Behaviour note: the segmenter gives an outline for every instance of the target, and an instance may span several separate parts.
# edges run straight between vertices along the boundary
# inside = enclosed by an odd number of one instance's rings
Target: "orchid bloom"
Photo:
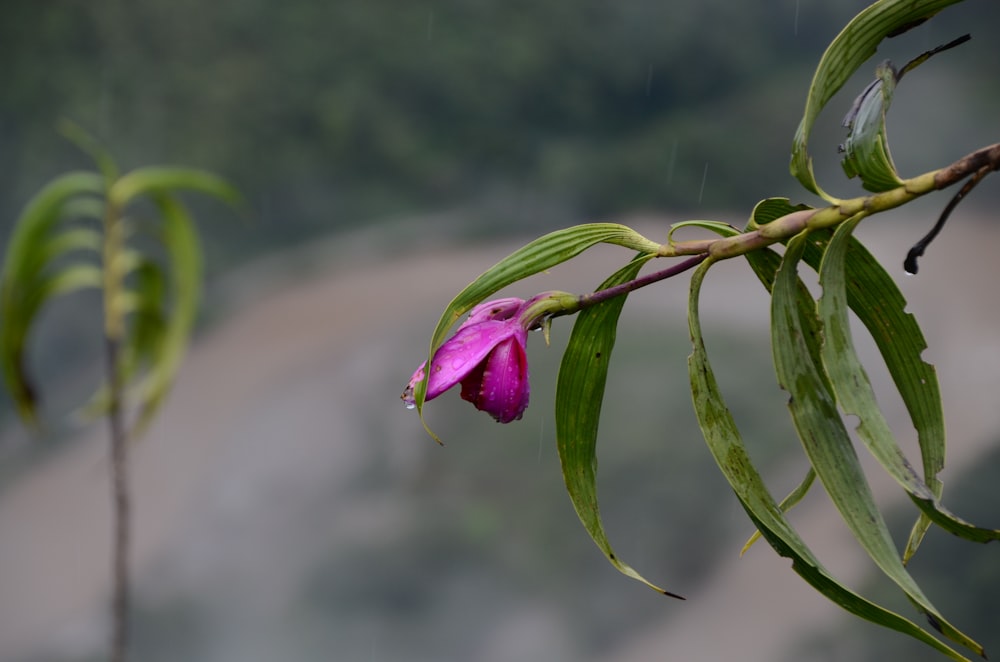
[[[461,384],[461,397],[502,423],[507,423],[521,418],[529,403],[529,383],[526,351],[527,331],[538,323],[536,319],[522,319],[522,314],[532,302],[512,297],[486,302],[473,308],[468,319],[459,327],[454,335],[437,349],[432,359],[425,400],[430,401],[456,385]],[[426,362],[414,374],[401,397],[408,406],[414,405],[414,387],[424,378]]]

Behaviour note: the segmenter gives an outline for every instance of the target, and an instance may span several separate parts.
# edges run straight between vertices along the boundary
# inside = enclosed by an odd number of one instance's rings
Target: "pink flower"
[[[454,335],[437,349],[432,360],[425,400],[431,401],[460,382],[462,398],[474,404],[476,408],[485,411],[503,424],[520,419],[529,402],[529,383],[526,351],[527,331],[537,320],[521,320],[522,314],[529,302],[516,298],[505,298],[484,303],[473,308],[468,319],[460,326]],[[414,405],[414,388],[424,377],[425,362],[414,374],[401,397],[408,406]]]

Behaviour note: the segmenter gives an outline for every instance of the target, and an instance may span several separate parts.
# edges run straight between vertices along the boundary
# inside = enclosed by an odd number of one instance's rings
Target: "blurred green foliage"
[[[810,0],[769,0],[759,3],[567,0],[545,2],[441,0],[431,3],[373,0],[365,3],[157,0],[47,1],[7,0],[0,7],[0,178],[0,222],[9,224],[28,194],[75,158],[52,129],[59,117],[69,117],[97,133],[127,166],[175,162],[221,172],[248,193],[261,218],[252,229],[238,233],[209,227],[210,251],[216,262],[373,219],[425,210],[462,209],[491,232],[562,226],[567,218],[596,217],[648,209],[749,206],[766,195],[793,194],[797,189],[787,173],[788,151],[813,66],[838,27],[866,3],[826,3]],[[982,22],[999,13],[995,3],[972,3],[966,12]],[[949,35],[957,16],[935,22],[920,39]],[[978,54],[974,63],[995,72],[996,58]],[[542,218],[518,207],[546,201]],[[950,62],[976,80],[967,58]]]

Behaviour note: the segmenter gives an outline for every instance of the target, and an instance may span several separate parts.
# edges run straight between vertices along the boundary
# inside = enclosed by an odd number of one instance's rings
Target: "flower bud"
[[[547,292],[527,300],[512,297],[485,302],[472,309],[468,318],[457,330],[455,334],[438,348],[431,362],[425,400],[430,401],[456,385],[461,383],[461,397],[492,416],[499,422],[505,423],[520,419],[528,405],[530,392],[526,346],[528,330],[541,327],[544,321],[553,314],[575,310],[577,297],[563,292]],[[414,388],[424,379],[426,362],[413,375],[402,396],[407,406],[414,406]]]

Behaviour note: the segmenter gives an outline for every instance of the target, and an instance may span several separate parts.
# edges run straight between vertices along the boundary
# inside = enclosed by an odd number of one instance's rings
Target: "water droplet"
[[[669,186],[672,182],[677,156],[678,141],[674,138],[671,148],[668,163],[666,179],[666,184]]]
[[[705,186],[707,179],[709,165],[707,161],[704,166],[703,175],[698,195],[698,204],[701,204],[703,197]]]
[[[404,404],[405,408],[409,410],[412,410],[416,408],[416,406],[415,402],[411,401],[405,401]]]

